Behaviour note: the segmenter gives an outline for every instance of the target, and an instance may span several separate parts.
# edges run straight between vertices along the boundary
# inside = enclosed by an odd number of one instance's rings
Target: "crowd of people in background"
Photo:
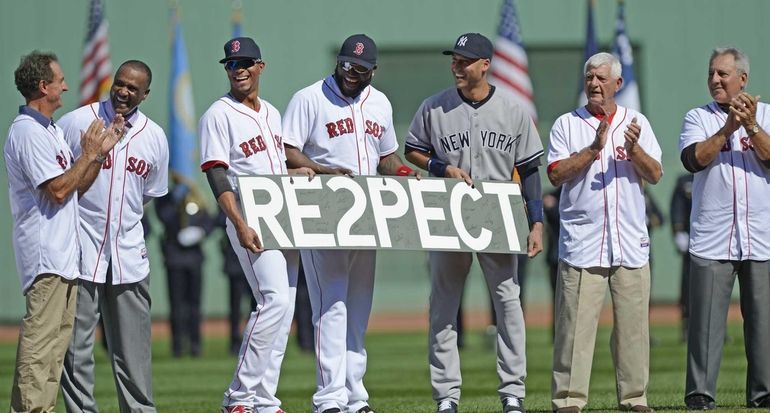
[[[649,413],[650,349],[650,232],[663,224],[664,216],[646,189],[663,179],[662,152],[650,122],[641,112],[618,105],[614,98],[623,84],[620,61],[609,53],[597,53],[584,62],[584,92],[588,103],[557,118],[545,149],[532,119],[510,96],[487,81],[493,50],[490,40],[477,33],[464,33],[446,52],[455,84],[422,101],[408,130],[403,156],[418,168],[407,167],[399,153],[389,98],[370,84],[377,70],[377,46],[371,37],[356,33],[343,41],[332,73],[295,93],[283,115],[259,94],[260,76],[267,65],[254,39],[238,36],[225,43],[221,61],[230,89],[211,105],[199,121],[201,166],[221,212],[215,216],[194,180],[172,173],[169,187],[169,150],[165,132],[138,108],[151,92],[152,72],[146,63],[132,59],[118,66],[108,99],[80,107],[53,121],[67,86],[56,55],[35,51],[23,57],[15,73],[16,87],[26,100],[9,130],[4,150],[14,225],[14,253],[27,308],[20,330],[11,401],[11,412],[51,411],[61,390],[67,412],[96,411],[94,367],[95,334],[100,318],[121,412],[153,412],[150,302],[145,207],[152,199],[159,222],[170,304],[171,352],[176,357],[201,355],[201,291],[204,283],[202,242],[218,228],[222,228],[223,272],[229,280],[229,351],[238,359],[221,404],[222,413],[283,412],[276,394],[292,320],[296,318],[300,348],[315,353],[317,385],[310,404],[314,413],[374,413],[364,381],[368,358],[364,343],[373,301],[376,250],[269,250],[241,212],[237,176],[290,174],[312,180],[315,175],[394,175],[420,180],[423,175],[466,181],[518,181],[530,226],[524,255],[476,253],[488,288],[502,413],[524,412],[527,374],[522,294],[526,262],[544,249],[554,301],[551,409],[561,413],[578,413],[586,408],[599,315],[609,290],[614,318],[610,347],[615,370],[618,408]],[[770,354],[762,347],[770,341],[770,244],[763,212],[770,209],[770,107],[748,92],[749,58],[736,48],[717,48],[709,59],[707,86],[714,101],[686,113],[679,141],[681,163],[691,173],[678,178],[670,207],[672,236],[682,262],[681,290],[682,338],[688,346],[684,404],[689,410],[714,410],[728,308],[735,279],[739,280],[747,359],[746,406],[770,408]],[[462,295],[474,253],[429,251],[430,284],[428,343],[429,382],[438,413],[457,413],[461,402]],[[507,148],[482,144],[483,130],[494,128],[517,138]],[[471,136],[467,146],[443,149],[438,140],[461,130]],[[555,189],[542,194],[540,166]],[[250,310],[244,328],[241,313],[245,298]],[[362,119],[377,128],[357,128]]]

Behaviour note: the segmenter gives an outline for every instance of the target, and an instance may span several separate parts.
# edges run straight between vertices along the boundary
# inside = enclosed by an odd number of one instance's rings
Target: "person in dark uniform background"
[[[681,314],[682,326],[682,341],[686,341],[688,321],[689,316],[688,311],[688,288],[690,268],[689,242],[690,222],[690,216],[692,204],[692,190],[693,174],[683,174],[678,177],[672,196],[670,209],[671,219],[671,226],[676,248],[682,259],[680,293],[679,303]]]
[[[155,206],[157,215],[165,229],[161,242],[167,274],[172,342],[172,353],[174,357],[180,357],[187,352],[195,358],[201,354],[200,313],[202,278],[204,255],[200,245],[214,227],[214,220],[208,212],[199,192],[193,183],[183,182],[184,178],[174,175],[175,186],[168,194],[158,199]]]

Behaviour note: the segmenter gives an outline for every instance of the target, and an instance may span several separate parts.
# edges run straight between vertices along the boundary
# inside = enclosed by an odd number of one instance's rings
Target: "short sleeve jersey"
[[[384,94],[371,86],[367,86],[357,98],[350,98],[343,95],[333,77],[329,76],[297,92],[290,101],[284,115],[283,128],[286,143],[300,150],[310,159],[325,167],[350,169],[354,175],[376,175],[379,162],[381,158],[395,152],[398,146],[393,125],[391,104]]]
[[[214,166],[220,165],[225,167],[233,189],[237,193],[236,177],[246,175],[278,175],[287,173],[281,126],[281,116],[277,109],[266,100],[260,99],[260,108],[258,112],[234,99],[228,94],[215,101],[199,120],[199,132],[201,143],[201,167],[205,171]]]
[[[456,88],[450,88],[425,100],[421,105],[413,119],[405,142],[405,147],[426,152],[446,163],[464,169],[473,179],[501,181],[508,181],[512,179],[514,167],[528,163],[543,155],[543,146],[532,119],[525,111],[510,95],[499,89],[494,89],[488,100],[479,106],[470,104],[463,99]]]
[[[637,174],[625,151],[625,130],[635,117],[641,128],[641,132],[638,143],[645,152],[660,164],[662,152],[649,122],[645,116],[638,112],[618,105],[609,127],[605,146],[595,160],[577,177],[563,184],[559,205],[560,221],[559,258],[578,268],[622,266],[638,269],[648,263],[650,243],[649,235],[647,230],[642,178]],[[549,167],[589,146],[594,140],[600,121],[584,107],[558,117],[551,131],[548,158]]]
[[[770,259],[770,236],[766,214],[770,209],[770,170],[759,159],[745,129],[741,127],[731,135],[714,160],[702,170],[694,174],[693,183],[690,237],[690,253],[701,258],[717,260],[751,260],[764,261]],[[715,134],[725,123],[727,115],[715,101],[691,110],[685,115],[679,142],[680,151],[689,146],[706,140]],[[756,119],[760,127],[766,131],[770,130],[770,105],[760,102],[757,109]]]
[[[137,110],[127,121],[126,133],[110,152],[94,182],[80,201],[80,236],[82,243],[81,279],[104,284],[108,275],[107,270],[111,262],[111,281],[114,285],[139,282],[149,275],[150,268],[141,220],[144,212],[144,199],[162,196],[168,192],[168,174],[169,152],[166,135],[160,127],[141,112]],[[85,131],[95,119],[102,118],[107,125],[115,115],[108,100],[83,106],[63,116],[60,122],[66,139],[76,158],[81,155],[81,131]]]
[[[80,254],[80,243],[78,239],[78,193],[73,193],[61,205],[51,201],[40,188],[42,184],[63,174],[73,166],[74,157],[63,136],[62,129],[41,114],[27,107],[22,107],[10,127],[4,149],[4,156],[8,178],[10,206],[13,219],[13,243],[16,265],[22,289],[25,294],[38,275],[50,273],[69,279],[77,279]]]

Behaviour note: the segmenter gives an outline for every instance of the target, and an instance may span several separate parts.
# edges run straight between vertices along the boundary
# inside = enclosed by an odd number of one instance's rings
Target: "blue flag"
[[[618,14],[615,27],[615,38],[613,43],[612,52],[619,60],[622,66],[622,72],[623,84],[621,88],[617,93],[615,99],[617,104],[637,111],[641,110],[639,93],[633,70],[633,60],[632,49],[629,38],[626,33],[624,6],[624,2],[620,0],[618,6]]]
[[[191,81],[186,50],[181,26],[178,20],[177,11],[174,7],[171,12],[171,21],[173,29],[172,40],[172,51],[169,97],[169,117],[170,170],[182,176],[194,180],[195,176],[194,171],[198,163],[197,156],[195,132],[196,126]]]
[[[233,9],[232,19],[233,23],[233,28],[232,37],[234,38],[241,37],[242,30],[241,29],[241,8],[242,4],[240,0],[234,0],[232,5]]]
[[[588,11],[587,16],[586,35],[583,61],[581,62],[580,69],[579,93],[578,102],[578,106],[583,106],[588,102],[584,92],[584,84],[585,74],[583,71],[584,64],[590,57],[599,52],[594,23],[594,0],[587,0]]]

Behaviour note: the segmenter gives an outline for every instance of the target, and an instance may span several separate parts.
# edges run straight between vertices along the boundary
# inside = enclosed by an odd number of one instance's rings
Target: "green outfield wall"
[[[451,45],[459,33],[477,31],[494,38],[501,0],[389,0],[335,1],[287,0],[261,1],[243,0],[243,34],[257,39],[268,66],[261,78],[260,94],[282,111],[295,91],[332,72],[337,47],[347,35],[364,32],[376,39],[380,52],[379,68],[373,83],[391,98],[400,143],[412,116],[422,99],[452,84],[448,58],[438,53]],[[643,110],[652,124],[663,151],[665,178],[650,191],[666,213],[676,177],[684,171],[678,160],[677,140],[683,113],[710,100],[706,86],[708,56],[714,46],[737,45],[750,56],[752,67],[748,91],[770,98],[770,55],[767,51],[768,36],[762,29],[770,12],[770,2],[763,0],[626,0],[627,31],[633,45]],[[78,78],[88,5],[87,0],[1,0],[0,5],[0,139],[4,144],[7,128],[23,100],[13,85],[13,72],[21,55],[35,49],[57,52],[71,90],[64,96],[64,107],[57,112],[58,117],[76,107]],[[586,20],[586,3],[581,0],[516,0],[522,34],[530,59],[530,67],[540,119],[538,126],[545,146],[552,121],[560,114],[574,109],[580,76]],[[106,12],[113,66],[129,58],[147,61],[154,73],[152,92],[141,108],[162,126],[167,125],[170,54],[169,2],[157,0],[107,1]],[[229,0],[178,0],[188,53],[197,117],[228,88],[219,59],[231,29]],[[387,252],[379,255],[374,311],[423,311],[427,306],[428,287],[427,258],[423,252]],[[16,323],[25,310],[14,263],[11,231],[12,223],[6,189],[0,190],[0,322]],[[678,298],[679,259],[674,250],[668,225],[653,231],[653,301],[673,302]],[[207,259],[204,277],[204,312],[210,316],[223,316],[227,307],[226,281],[217,248],[220,230],[206,244]],[[168,313],[165,276],[157,240],[162,227],[153,216],[153,232],[149,241],[152,266],[153,314],[161,319]],[[615,0],[596,0],[596,19],[599,44],[607,49],[612,41],[617,4]],[[533,259],[528,270],[528,302],[548,302],[549,292],[543,256]],[[488,305],[478,267],[473,269],[466,305],[474,308]],[[7,187],[5,164],[1,159],[0,186]],[[199,182],[208,191],[201,174]]]

